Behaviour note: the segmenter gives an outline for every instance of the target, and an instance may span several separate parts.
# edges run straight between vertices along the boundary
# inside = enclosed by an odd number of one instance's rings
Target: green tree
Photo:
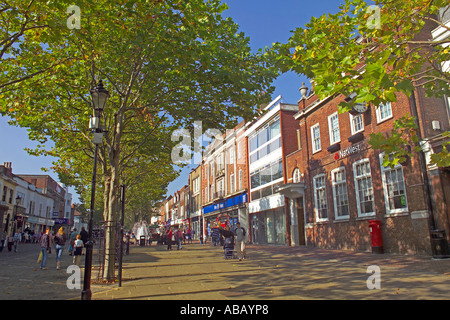
[[[335,14],[325,14],[318,18],[312,17],[310,22],[303,28],[297,28],[286,44],[277,44],[273,46],[272,57],[283,72],[291,70],[314,81],[314,91],[321,99],[329,96],[357,94],[356,99],[349,103],[344,102],[339,105],[340,112],[348,111],[356,103],[370,103],[376,106],[388,102],[395,102],[397,98],[396,93],[401,92],[409,96],[416,87],[425,87],[428,96],[437,96],[450,95],[450,73],[441,67],[443,63],[450,60],[450,52],[447,46],[450,42],[450,38],[439,40],[416,38],[426,24],[433,24],[449,30],[448,26],[437,16],[439,9],[450,11],[447,0],[412,0],[408,1],[388,0],[370,2],[361,0],[347,0],[339,8],[339,12]],[[392,165],[406,155],[402,147],[404,142],[399,137],[400,132],[404,133],[403,140],[416,131],[416,124],[410,118],[400,120],[397,127],[398,131],[388,138],[380,136],[372,135],[373,146],[393,153],[388,164]],[[381,143],[381,139],[387,139],[386,143]],[[410,140],[415,140],[414,136],[410,136]],[[449,155],[444,152],[441,156]]]
[[[118,221],[118,188],[124,179],[151,174],[162,179],[155,185],[164,185],[173,172],[166,173],[161,161],[167,161],[173,146],[169,136],[175,128],[185,127],[192,129],[194,121],[200,119],[204,130],[211,128],[223,129],[234,125],[239,116],[249,120],[257,113],[257,105],[270,100],[271,84],[277,72],[267,64],[265,54],[251,54],[248,37],[238,31],[238,26],[230,19],[222,19],[221,14],[227,7],[217,0],[167,1],[121,0],[92,2],[80,0],[78,4],[81,10],[81,29],[69,29],[66,24],[67,17],[66,10],[57,11],[62,5],[53,8],[55,22],[54,37],[33,39],[25,35],[21,40],[25,48],[13,56],[20,63],[6,73],[13,75],[32,66],[35,58],[66,62],[55,65],[49,70],[16,83],[0,97],[0,112],[14,118],[14,124],[29,128],[29,137],[44,144],[50,139],[55,143],[52,149],[30,150],[35,154],[50,154],[59,158],[54,167],[86,194],[90,180],[94,145],[88,128],[89,118],[92,113],[89,91],[101,78],[111,95],[101,120],[106,132],[99,154],[99,181],[103,186],[97,191],[102,193],[104,221]],[[114,256],[106,259],[104,278],[112,280]],[[112,233],[107,238],[107,250],[112,247],[115,240]],[[148,178],[142,186],[150,186]],[[44,53],[34,47],[46,48]]]

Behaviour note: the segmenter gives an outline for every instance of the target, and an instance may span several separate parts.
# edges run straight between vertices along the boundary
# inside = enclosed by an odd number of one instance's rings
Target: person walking
[[[239,224],[241,223],[237,222],[235,231],[236,243],[236,247],[239,259],[239,261],[245,259],[245,248],[246,230]]]
[[[7,238],[7,241],[8,251],[11,252],[14,244],[14,240],[13,236],[9,235]]]
[[[61,257],[65,244],[67,238],[66,234],[65,229],[64,227],[60,227],[60,228],[55,236],[54,241],[55,239],[56,253],[56,260],[57,264],[56,269],[59,270],[61,266]]]
[[[20,241],[21,243],[22,237],[22,236],[20,232],[16,231],[14,234],[13,238],[14,246],[14,252],[17,253],[18,251],[18,245]]]
[[[50,229],[48,228],[41,236],[39,239],[39,243],[41,250],[42,256],[40,269],[46,269],[46,265],[47,261],[48,253],[51,253],[52,238]]]
[[[183,232],[181,228],[179,228],[176,233],[176,239],[178,246],[177,245],[177,250],[181,250],[182,249],[182,245],[183,237],[184,237]]]
[[[74,249],[74,245],[77,235],[79,234],[76,228],[73,228],[69,238],[69,255],[72,256],[72,253]]]
[[[172,250],[172,240],[173,232],[171,227],[169,227],[169,228],[166,232],[166,238],[168,246],[167,245],[167,250]]]
[[[83,246],[86,247],[86,243],[88,242],[89,236],[88,232],[86,231],[84,227],[83,226],[80,232],[81,239],[83,242]],[[83,252],[82,254],[84,254]]]
[[[211,236],[213,245],[216,246],[219,244],[220,240],[220,232],[218,227],[213,227],[215,228],[212,228]]]
[[[74,242],[74,247],[73,264],[80,266],[81,259],[83,247],[84,245],[83,241],[81,240],[82,238],[80,234],[79,233],[76,237],[76,239]]]
[[[5,244],[5,232],[1,231],[0,232],[1,233],[0,240],[1,241],[0,248],[0,252],[2,252]]]

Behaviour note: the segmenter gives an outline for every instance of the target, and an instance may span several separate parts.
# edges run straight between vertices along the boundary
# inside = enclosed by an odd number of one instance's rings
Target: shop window
[[[370,166],[369,159],[364,159],[354,162],[353,167],[355,183],[356,198],[357,202],[358,216],[367,216],[375,214],[374,205],[374,199]]]
[[[313,178],[314,194],[315,206],[316,220],[319,221],[323,221],[328,219],[327,209],[327,205],[325,175],[323,174],[319,174],[321,175],[318,175]]]
[[[340,135],[339,126],[338,113],[336,112],[328,117],[329,132],[330,140],[330,145],[340,142]]]
[[[349,218],[349,208],[347,187],[346,176],[344,167],[341,167],[332,171],[331,170],[332,181],[333,193],[335,212],[335,218],[338,219]]]
[[[320,131],[319,124],[317,124],[311,127],[312,150],[313,153],[320,151],[321,149]]]
[[[408,211],[405,185],[403,173],[403,169],[401,165],[397,165],[393,168],[383,166],[383,159],[384,155],[380,153],[380,162],[382,177],[383,187],[386,209],[386,213],[388,214],[404,212]]]

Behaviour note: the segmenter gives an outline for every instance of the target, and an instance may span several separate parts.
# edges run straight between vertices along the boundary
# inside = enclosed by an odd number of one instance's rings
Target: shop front
[[[235,230],[237,222],[241,222],[244,228],[246,228],[247,216],[247,208],[246,204],[247,200],[247,193],[243,193],[226,199],[217,203],[213,204],[203,207],[203,212],[205,224],[205,234],[209,237],[211,233],[212,228],[220,225],[223,227],[230,226],[231,230]]]
[[[287,245],[286,218],[285,203],[284,196],[280,194],[274,194],[274,195],[250,202],[249,206],[250,238],[251,242],[255,244],[278,244]]]

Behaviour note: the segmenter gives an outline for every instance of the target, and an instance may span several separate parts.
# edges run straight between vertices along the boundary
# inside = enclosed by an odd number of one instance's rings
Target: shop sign
[[[203,213],[206,214],[222,209],[231,207],[237,205],[242,204],[247,202],[247,195],[245,192],[244,194],[238,195],[227,199],[218,203],[207,206],[203,208]]]
[[[70,220],[66,218],[57,218],[53,219],[55,223],[55,224],[59,224],[61,225],[66,224],[70,224]]]
[[[337,160],[339,160],[346,157],[359,152],[361,150],[360,145],[359,143],[358,145],[354,145],[347,148],[343,150],[341,150],[335,153],[334,159]]]

